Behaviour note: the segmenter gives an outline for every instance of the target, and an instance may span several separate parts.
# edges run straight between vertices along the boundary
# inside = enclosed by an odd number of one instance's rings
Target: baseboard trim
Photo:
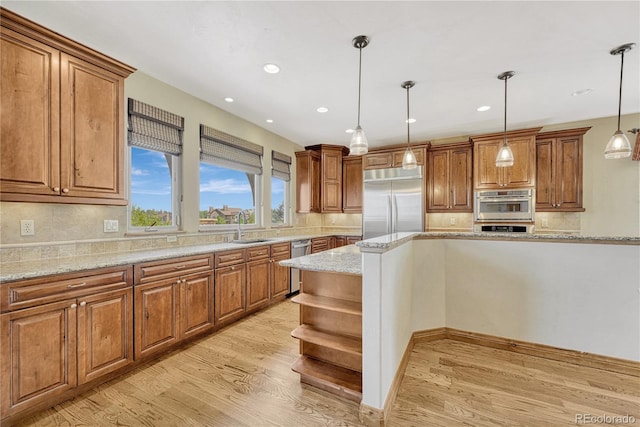
[[[443,327],[413,332],[402,358],[382,409],[372,407],[361,403],[359,409],[359,417],[361,422],[369,427],[384,427],[396,398],[406,370],[410,356],[415,344],[447,339],[474,344],[486,347],[509,351],[577,365],[589,367],[606,371],[640,377],[640,362],[573,350],[569,350],[542,344],[523,341],[451,328]]]

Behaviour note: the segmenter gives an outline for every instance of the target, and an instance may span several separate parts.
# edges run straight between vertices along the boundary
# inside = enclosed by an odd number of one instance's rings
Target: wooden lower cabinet
[[[180,316],[181,321],[180,330],[182,334],[181,338],[185,339],[205,331],[212,329],[214,325],[214,280],[212,272],[196,274],[183,278],[181,283]]]
[[[83,384],[124,367],[133,362],[133,334],[132,299],[133,293],[131,287],[114,291],[102,293],[81,298],[77,310],[77,348],[78,384]]]
[[[247,275],[247,311],[261,307],[269,303],[270,297],[270,271],[271,261],[268,257],[264,259],[246,263]]]
[[[179,289],[175,279],[169,279],[164,281],[135,286],[135,356],[136,360],[140,359],[167,349],[177,343],[179,339],[178,331]]]
[[[246,308],[245,292],[246,276],[246,265],[244,263],[216,269],[215,274],[215,319],[216,323],[221,323],[230,321],[242,316]]]
[[[2,334],[0,355],[2,368],[0,386],[1,411],[4,418],[55,398],[77,386],[77,374],[76,365],[77,359],[76,346],[77,304],[75,299],[71,299],[7,313],[1,315]]]

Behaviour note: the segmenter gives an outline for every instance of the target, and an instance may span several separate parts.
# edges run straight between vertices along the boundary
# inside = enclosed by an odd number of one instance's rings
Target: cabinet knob
[[[68,193],[69,191],[69,189],[67,188],[63,188],[62,191],[64,193]]]
[[[231,270],[235,270],[235,266],[231,266]]]
[[[59,192],[60,191],[60,187],[53,187],[53,191],[55,192]]]
[[[80,304],[81,308],[82,307],[86,306],[86,301],[82,301]]]
[[[74,303],[70,305],[70,308],[73,309],[77,308],[77,304],[75,303]]]

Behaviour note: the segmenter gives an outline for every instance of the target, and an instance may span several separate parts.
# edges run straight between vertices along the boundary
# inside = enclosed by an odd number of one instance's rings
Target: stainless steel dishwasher
[[[304,239],[302,240],[296,240],[291,242],[291,258],[296,258],[302,256],[311,254],[311,239]],[[292,295],[299,292],[301,280],[300,279],[300,269],[290,268],[290,291],[288,295]]]

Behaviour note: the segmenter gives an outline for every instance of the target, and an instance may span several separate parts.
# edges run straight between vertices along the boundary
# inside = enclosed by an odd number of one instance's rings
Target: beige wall
[[[628,160],[605,160],[602,153],[607,142],[616,127],[616,117],[610,117],[543,127],[543,131],[589,126],[593,128],[584,136],[584,204],[586,212],[568,217],[555,214],[549,223],[559,230],[569,228],[587,235],[640,236],[640,163]],[[15,203],[3,202],[0,206],[0,243],[4,246],[99,240],[126,240],[126,207],[49,204]],[[154,105],[185,117],[185,134],[184,161],[186,165],[198,165],[199,124],[202,123],[256,143],[265,146],[264,169],[268,175],[270,168],[270,149],[276,149],[293,157],[295,171],[295,152],[304,148],[296,144],[140,72],[136,72],[126,80],[125,95]],[[301,230],[322,228],[338,234],[355,234],[361,227],[361,214],[295,215],[293,225]],[[198,233],[199,181],[198,167],[184,167],[183,172],[183,230],[189,233]],[[19,219],[34,219],[36,236],[21,237],[19,231]],[[640,126],[640,114],[622,116],[622,130]],[[427,218],[435,227],[450,228],[449,215],[443,215]],[[118,219],[119,233],[103,233],[104,219]],[[262,209],[265,224],[270,224],[270,197],[264,197]],[[470,215],[457,215],[455,229],[465,229],[469,225]],[[291,211],[295,213],[295,180],[291,187]],[[465,140],[466,136],[437,140],[433,144]],[[270,180],[265,178],[263,194],[270,195]]]

